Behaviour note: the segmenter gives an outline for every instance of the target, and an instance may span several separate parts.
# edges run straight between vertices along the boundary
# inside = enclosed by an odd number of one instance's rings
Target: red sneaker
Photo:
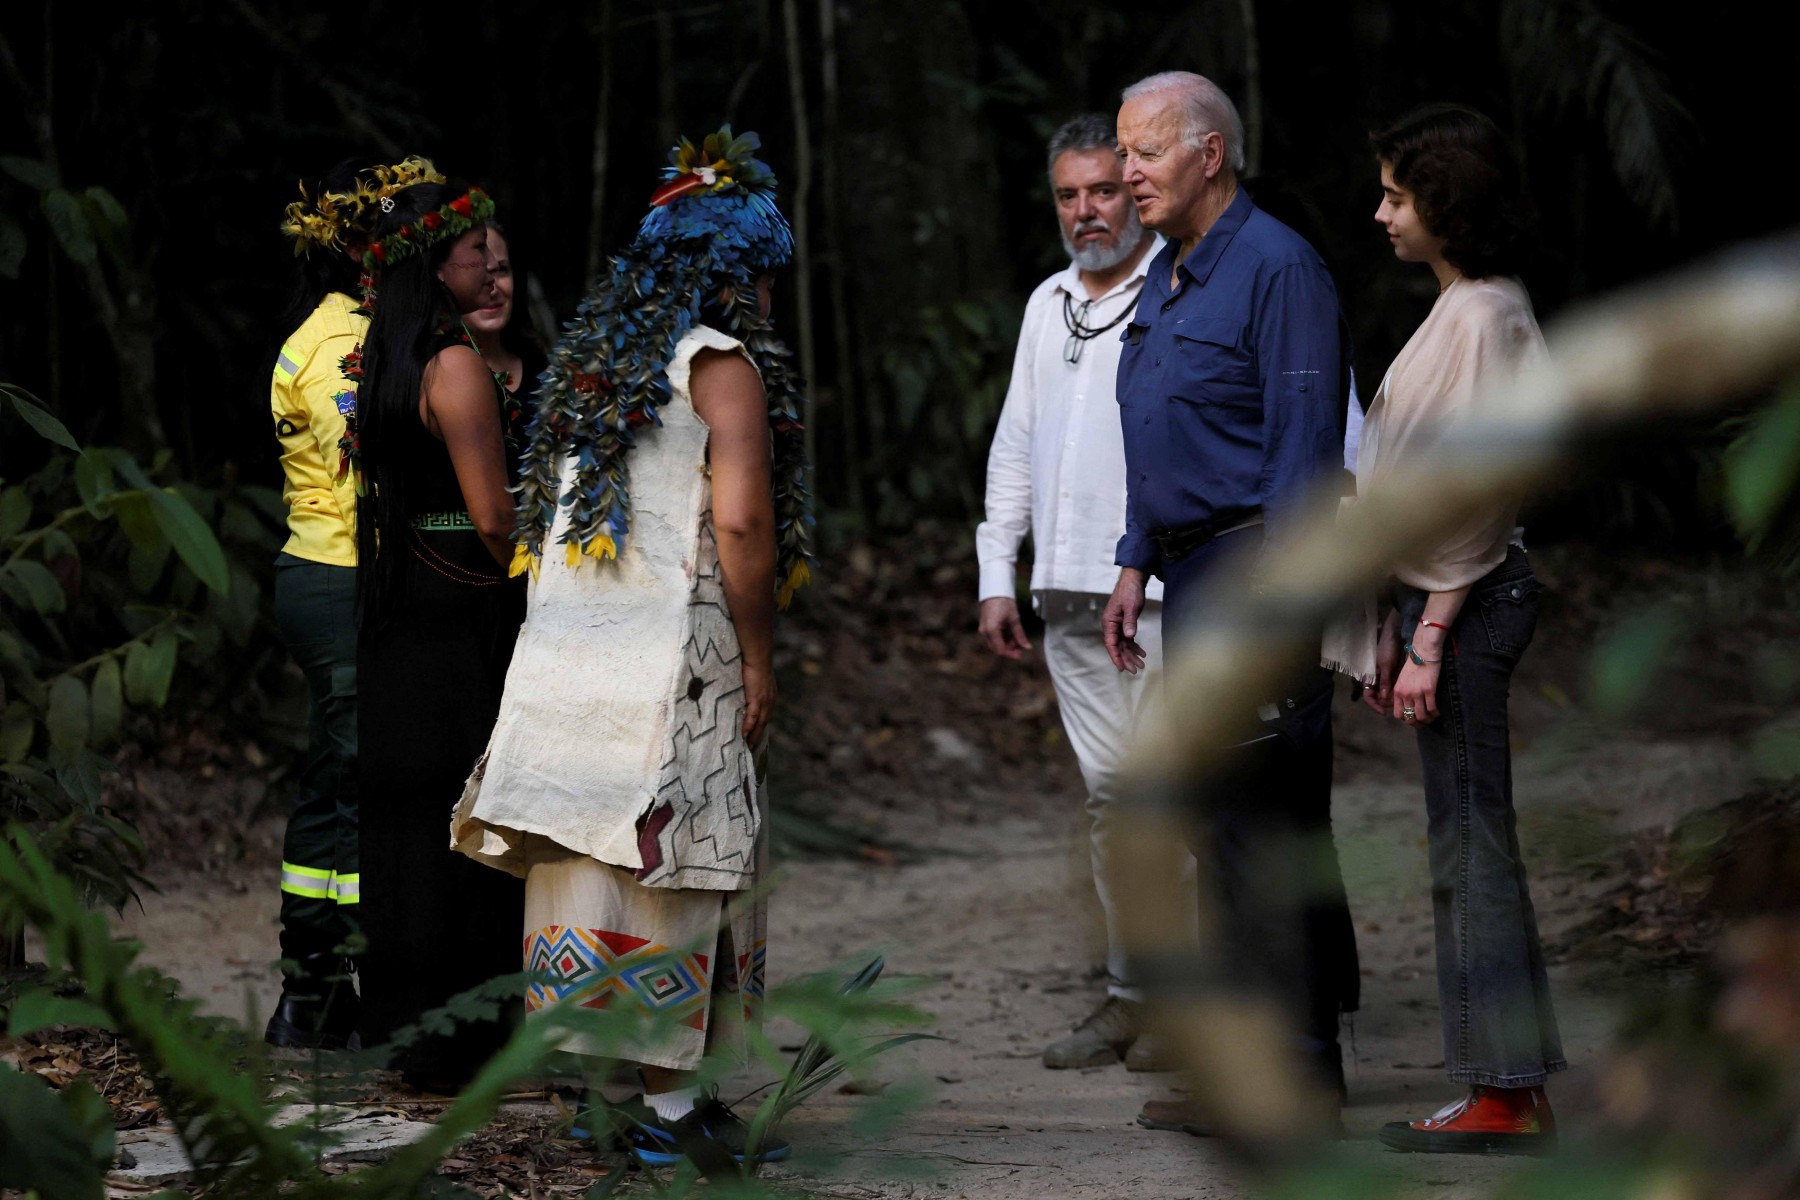
[[[1516,1155],[1541,1155],[1554,1152],[1557,1141],[1554,1118],[1543,1088],[1501,1088],[1475,1084],[1469,1095],[1421,1121],[1389,1123],[1380,1131],[1379,1139],[1385,1147],[1404,1152],[1455,1153]]]

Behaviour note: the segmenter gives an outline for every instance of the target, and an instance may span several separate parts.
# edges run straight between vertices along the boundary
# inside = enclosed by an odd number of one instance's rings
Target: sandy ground
[[[1120,1066],[1054,1073],[1041,1068],[1038,1051],[1096,1003],[1094,923],[1078,823],[1080,789],[1071,762],[1066,789],[1038,795],[994,795],[989,823],[945,822],[937,805],[891,811],[883,817],[892,837],[929,849],[921,862],[892,866],[845,860],[791,862],[773,904],[771,964],[774,976],[855,965],[883,952],[890,976],[910,976],[941,1040],[904,1048],[879,1065],[886,1100],[919,1089],[910,1114],[871,1133],[856,1121],[872,1098],[838,1092],[821,1097],[791,1118],[786,1133],[804,1153],[770,1174],[809,1194],[852,1197],[1145,1197],[1235,1197],[1254,1190],[1213,1142],[1138,1128],[1132,1120],[1143,1099],[1170,1094],[1176,1076],[1130,1074]],[[1345,1041],[1353,1050],[1343,1159],[1373,1178],[1371,1196],[1476,1196],[1523,1166],[1514,1161],[1386,1154],[1372,1139],[1383,1121],[1426,1114],[1459,1093],[1442,1075],[1425,876],[1422,809],[1406,735],[1339,699],[1340,779],[1334,799],[1340,849],[1358,929],[1364,972],[1363,1007]],[[1621,832],[1657,824],[1744,791],[1748,770],[1725,741],[1712,737],[1579,739],[1549,706],[1526,699],[1516,770],[1522,832],[1540,915],[1549,935],[1591,914],[1593,898],[1613,876],[1607,850]],[[168,865],[121,931],[144,942],[144,958],[172,972],[212,1011],[261,1022],[275,994],[275,882],[219,884]],[[1647,983],[1602,966],[1567,965],[1551,970],[1571,1069],[1552,1088],[1566,1135],[1579,1137],[1592,1106],[1595,1067],[1622,1007]]]

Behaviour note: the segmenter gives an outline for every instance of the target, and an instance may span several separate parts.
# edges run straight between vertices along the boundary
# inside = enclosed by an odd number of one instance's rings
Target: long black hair
[[[1413,193],[1416,210],[1429,232],[1445,240],[1443,258],[1469,278],[1518,274],[1528,248],[1529,214],[1518,163],[1504,135],[1485,115],[1461,105],[1435,103],[1416,108],[1385,129],[1370,135],[1376,158],[1391,168],[1395,183]]]
[[[436,351],[435,340],[441,328],[459,319],[449,292],[436,273],[459,238],[443,237],[435,244],[380,270],[372,318],[363,346],[357,408],[360,464],[366,489],[358,504],[358,608],[364,628],[378,628],[400,599],[404,585],[404,547],[409,539],[407,497],[412,455],[406,450],[422,433],[419,410],[424,367]],[[421,183],[394,194],[392,208],[379,217],[369,237],[374,243],[434,212],[468,190],[454,185]]]
[[[354,296],[357,292],[361,269],[359,263],[365,231],[353,228],[348,233],[343,250],[310,244],[296,257],[288,299],[282,311],[279,326],[284,337],[300,326],[330,293],[336,292]],[[303,181],[303,194],[315,201],[323,195],[353,193],[366,172],[381,164],[381,160],[371,157],[351,157],[341,161],[317,178]]]

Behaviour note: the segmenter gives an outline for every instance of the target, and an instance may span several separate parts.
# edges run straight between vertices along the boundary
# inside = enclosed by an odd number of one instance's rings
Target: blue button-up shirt
[[[1151,535],[1204,523],[1263,515],[1265,543],[1284,537],[1309,486],[1341,471],[1349,365],[1335,288],[1319,255],[1302,237],[1264,212],[1242,190],[1187,257],[1177,263],[1179,244],[1171,240],[1151,263],[1134,320],[1124,332],[1117,386],[1127,469],[1127,528],[1117,548],[1116,563],[1161,575],[1161,556]]]

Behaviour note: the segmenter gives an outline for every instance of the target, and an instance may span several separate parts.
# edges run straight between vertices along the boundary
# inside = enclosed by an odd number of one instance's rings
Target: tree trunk
[[[793,123],[795,154],[795,182],[791,216],[795,236],[796,298],[800,371],[805,383],[803,418],[807,462],[814,461],[816,454],[816,388],[816,342],[813,318],[809,203],[812,183],[811,145],[798,15],[798,0],[782,0],[782,17],[788,64],[788,84]]]
[[[674,145],[680,135],[677,87],[678,79],[673,15],[664,4],[658,7],[654,17],[657,52],[659,109],[656,126],[658,130],[660,147],[666,148]]]
[[[841,215],[843,198],[838,167],[841,150],[839,127],[840,102],[835,0],[818,0],[822,96],[820,150],[824,204],[825,266],[831,311],[834,359],[834,403],[839,429],[844,477],[840,504],[859,517],[866,517],[859,443],[862,392],[858,388],[845,277],[847,269]]]
[[[1245,166],[1241,173],[1248,178],[1259,175],[1262,150],[1263,113],[1259,37],[1254,0],[1239,0],[1243,40],[1243,116],[1245,135]]]
[[[598,78],[596,112],[592,137],[590,206],[586,268],[586,278],[591,281],[597,276],[604,257],[604,200],[608,173],[612,47],[614,32],[614,0],[599,0],[598,31]]]

